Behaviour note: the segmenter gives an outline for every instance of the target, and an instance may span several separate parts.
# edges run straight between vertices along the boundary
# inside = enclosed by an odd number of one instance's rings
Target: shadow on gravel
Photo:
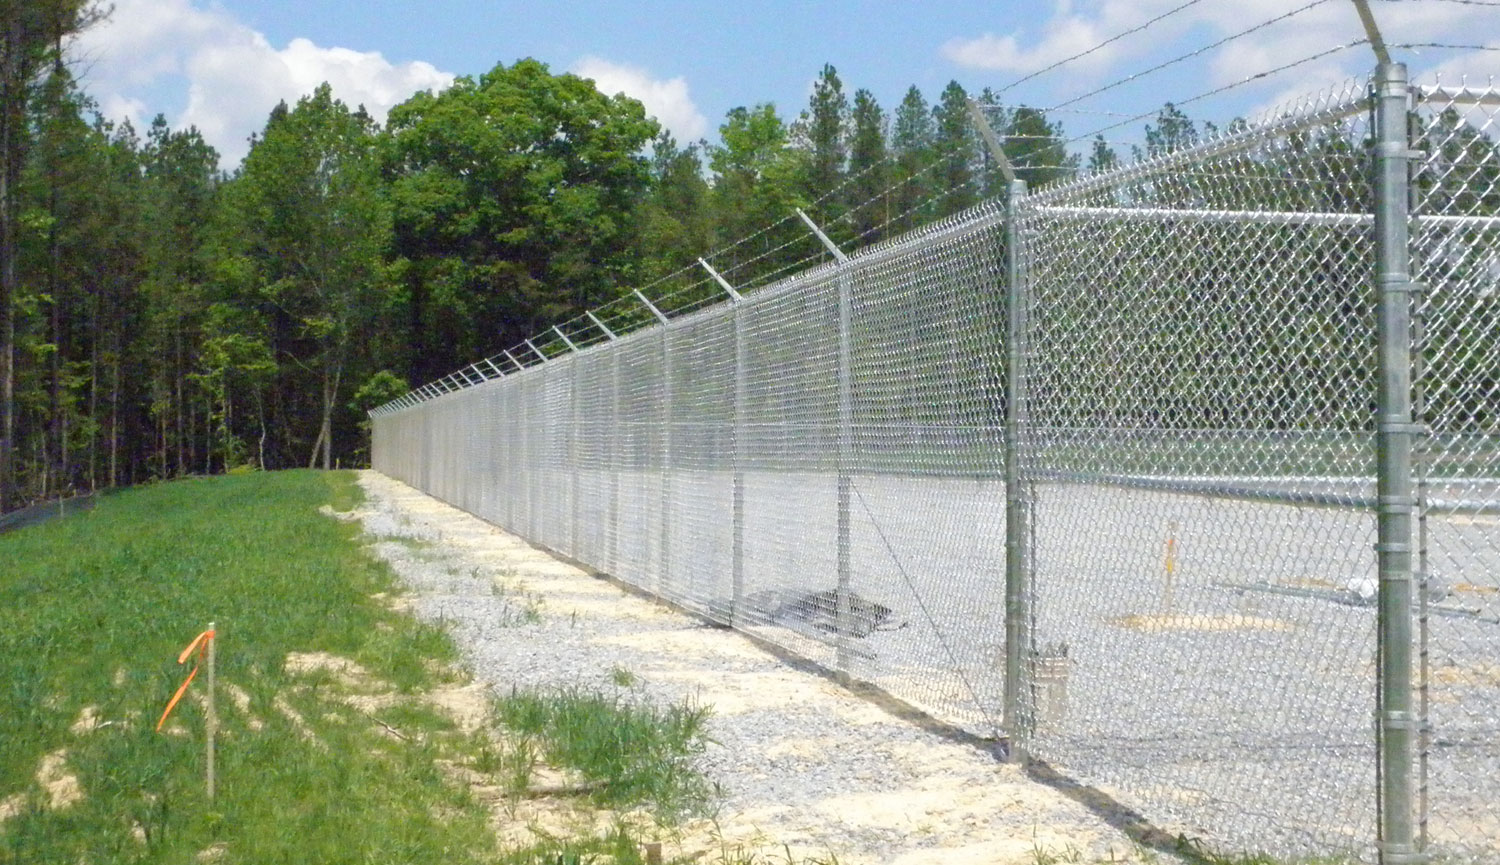
[[[1092,813],[1142,846],[1171,855],[1191,865],[1222,865],[1226,860],[1207,854],[1196,840],[1185,835],[1174,835],[1154,825],[1139,813],[1097,788],[1085,785],[1065,775],[1044,760],[1030,759],[1025,766],[1027,774],[1034,781],[1049,786],[1088,809]]]

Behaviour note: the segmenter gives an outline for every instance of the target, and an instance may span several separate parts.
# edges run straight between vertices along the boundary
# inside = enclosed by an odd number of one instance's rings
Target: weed
[[[799,859],[792,854],[789,847],[784,846],[781,855],[761,853],[738,846],[731,847],[722,844],[717,858],[709,861],[716,865],[839,865],[838,857],[830,853],[825,857],[816,856]]]
[[[502,865],[602,865],[607,862],[616,865],[643,865],[644,861],[639,843],[627,826],[620,824],[609,832],[596,836],[566,839],[546,838],[533,846],[510,852],[499,860]]]
[[[708,743],[704,728],[710,713],[707,708],[684,702],[664,708],[576,688],[565,688],[550,692],[518,691],[497,701],[496,717],[511,730],[534,737],[551,761],[579,772],[583,777],[599,784],[594,796],[600,804],[610,806],[646,804],[667,820],[702,811],[711,799],[712,788],[693,765]]]
[[[503,601],[498,623],[503,627],[516,627],[529,624],[536,624],[541,621],[542,599],[538,593],[527,590],[515,583],[497,580],[491,584],[491,593]]]
[[[501,753],[500,772],[505,789],[512,793],[518,793],[530,786],[531,778],[539,759],[535,742],[530,737],[520,737],[506,746]]]
[[[476,736],[476,742],[473,749],[473,755],[469,764],[474,771],[486,775],[494,774],[500,770],[503,764],[504,753],[502,748],[485,736]]]
[[[610,679],[617,686],[623,688],[628,688],[636,684],[638,680],[635,674],[628,669],[620,665],[614,665],[610,671]]]

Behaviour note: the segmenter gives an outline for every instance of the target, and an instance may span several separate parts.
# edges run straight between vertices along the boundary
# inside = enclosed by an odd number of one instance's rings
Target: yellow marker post
[[[1168,616],[1172,615],[1174,603],[1174,588],[1177,553],[1177,535],[1179,526],[1177,520],[1170,520],[1168,524],[1164,558],[1165,586],[1163,601],[1163,614]]]

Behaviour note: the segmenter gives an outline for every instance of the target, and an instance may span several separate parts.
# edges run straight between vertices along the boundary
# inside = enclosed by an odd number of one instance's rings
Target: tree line
[[[99,18],[87,0],[39,0],[0,5],[0,475],[0,512],[46,497],[195,473],[362,462],[366,455],[365,410],[560,321],[676,275],[706,254],[738,285],[754,285],[804,265],[820,249],[790,214],[802,207],[845,249],[865,245],[959,211],[1000,190],[1001,179],[969,119],[970,95],[981,105],[1021,177],[1034,186],[1120,162],[1101,137],[1081,160],[1046,114],[950,83],[931,102],[915,85],[889,110],[864,88],[849,92],[832,66],[821,69],[807,105],[788,119],[771,102],[732,109],[718,128],[718,141],[677,142],[630,97],[600,93],[592,82],[527,59],[459,79],[443,92],[420,92],[391,110],[384,123],[334,97],[328,85],[271,111],[241,164],[228,171],[197,129],[173,129],[160,115],[144,130],[102,117],[65,62],[65,39]],[[1190,145],[1205,131],[1169,104],[1146,133],[1151,154]]]
[[[822,69],[807,108],[787,119],[769,102],[728,112],[715,143],[675,141],[631,97],[601,94],[593,83],[527,58],[413,97],[391,110],[384,124],[336,98],[327,85],[270,113],[241,164],[226,172],[198,129],[173,129],[160,115],[144,130],[102,116],[66,63],[65,39],[98,18],[93,6],[77,0],[4,5],[0,236],[4,260],[0,329],[0,510],[67,493],[235,468],[356,463],[365,457],[364,411],[407,389],[691,265],[700,257],[761,231],[759,241],[734,247],[742,281],[784,270],[804,254],[764,228],[805,207],[840,244],[862,245],[962,209],[992,191],[989,166],[968,117],[968,94],[955,81],[931,104],[915,86],[891,112],[863,88],[849,94],[832,65]],[[999,128],[1015,132],[1017,145],[1039,153],[1056,131],[1036,111],[990,109]],[[1059,145],[1033,179],[1076,167]]]

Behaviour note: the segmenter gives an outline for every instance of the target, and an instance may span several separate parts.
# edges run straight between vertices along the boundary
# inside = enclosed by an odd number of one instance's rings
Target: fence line
[[[595,342],[558,332],[566,351],[496,377],[473,369],[372,411],[374,467],[572,558],[862,681],[1115,795],[1161,826],[1233,852],[1499,863],[1500,859],[1500,412],[1500,151],[1493,138],[1500,102],[1486,89],[1408,90],[1403,66],[1382,64],[1372,83],[1161,158],[1032,191],[1013,181],[1006,196],[848,256],[823,238],[834,260],[750,290],[701,261],[723,301],[672,316],[635,294],[658,324],[626,332],[589,313]]]

